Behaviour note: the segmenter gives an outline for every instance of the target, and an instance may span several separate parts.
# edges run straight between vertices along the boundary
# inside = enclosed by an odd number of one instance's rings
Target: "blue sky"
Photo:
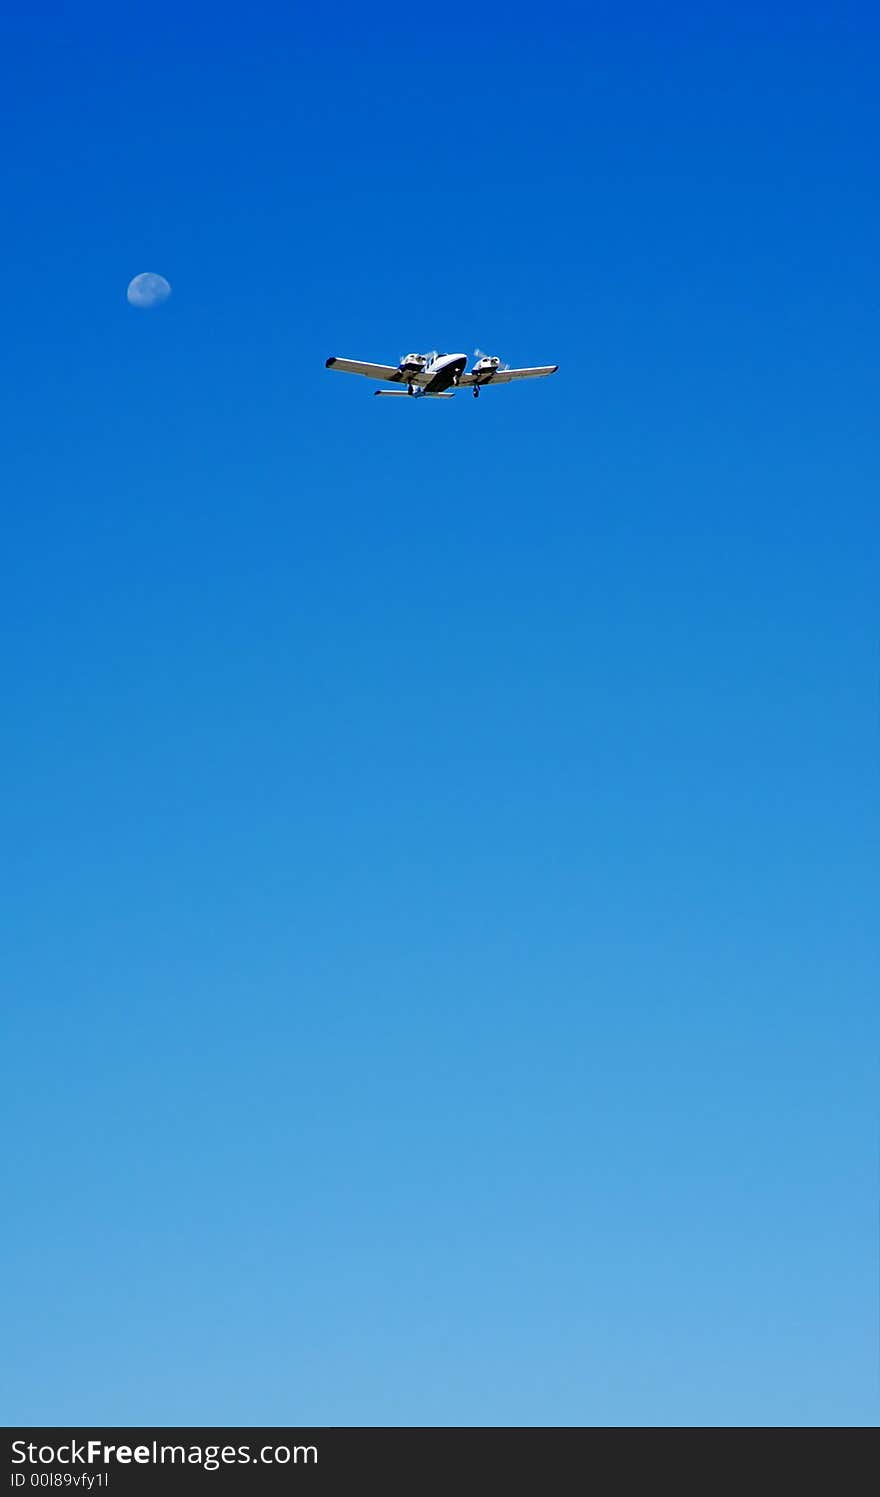
[[[7,290],[0,347],[4,410],[3,1061],[7,1421],[35,1424],[874,1425],[877,1413],[877,196],[876,11],[867,5],[554,7],[156,7],[146,21],[89,2],[3,21],[3,95],[16,146],[2,166]],[[324,372],[327,354],[392,361],[410,349],[478,346],[515,363],[560,362],[554,379],[448,402],[374,402],[369,383]],[[149,314],[125,304],[127,280],[147,269],[169,277],[173,298]]]

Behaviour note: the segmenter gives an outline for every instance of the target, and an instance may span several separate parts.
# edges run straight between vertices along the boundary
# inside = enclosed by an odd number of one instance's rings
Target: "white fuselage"
[[[423,387],[426,393],[435,393],[443,391],[456,384],[467,365],[467,356],[463,354],[444,354],[433,356],[426,366],[424,372],[427,379]]]

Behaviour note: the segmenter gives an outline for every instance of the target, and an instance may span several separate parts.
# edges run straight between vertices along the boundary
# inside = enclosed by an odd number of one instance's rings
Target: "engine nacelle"
[[[413,353],[408,353],[400,362],[399,367],[399,372],[403,375],[413,375],[422,371],[426,367],[427,360],[425,355]]]
[[[494,373],[499,368],[500,362],[500,358],[492,356],[483,356],[474,364],[472,373],[476,375],[486,375]]]

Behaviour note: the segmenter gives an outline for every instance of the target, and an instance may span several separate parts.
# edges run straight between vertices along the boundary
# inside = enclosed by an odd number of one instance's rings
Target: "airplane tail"
[[[381,397],[400,397],[421,399],[422,398],[432,398],[449,399],[454,398],[454,392],[434,392],[423,390],[419,390],[411,397],[408,390],[375,390],[374,395]]]

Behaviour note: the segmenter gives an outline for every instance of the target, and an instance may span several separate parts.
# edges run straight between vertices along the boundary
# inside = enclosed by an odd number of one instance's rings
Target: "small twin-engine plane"
[[[509,383],[518,380],[547,376],[557,371],[559,365],[512,369],[497,357],[482,355],[476,350],[476,359],[471,369],[467,370],[468,356],[464,354],[408,353],[397,366],[392,366],[331,357],[326,360],[325,368],[362,375],[373,380],[381,380],[404,387],[392,390],[375,390],[377,396],[396,396],[452,398],[456,389],[471,388],[475,399],[483,386]]]

